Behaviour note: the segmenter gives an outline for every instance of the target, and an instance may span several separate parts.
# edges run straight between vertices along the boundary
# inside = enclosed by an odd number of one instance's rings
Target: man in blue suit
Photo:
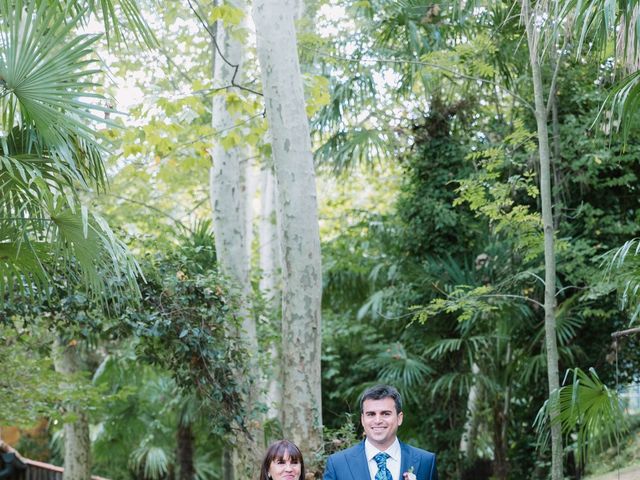
[[[324,474],[323,480],[437,480],[436,458],[433,453],[410,446],[399,441],[397,437],[397,431],[403,420],[402,403],[400,394],[395,388],[387,385],[378,385],[366,390],[360,398],[361,421],[366,437],[364,441],[348,449],[335,453],[328,458]]]

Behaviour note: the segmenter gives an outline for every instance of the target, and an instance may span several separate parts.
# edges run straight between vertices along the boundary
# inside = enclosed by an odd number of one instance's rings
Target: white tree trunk
[[[540,168],[540,190],[542,219],[544,231],[545,296],[544,300],[545,322],[545,341],[547,362],[548,384],[550,397],[559,391],[559,358],[557,344],[556,321],[555,313],[556,303],[556,263],[554,243],[554,229],[552,204],[549,137],[547,123],[548,114],[544,98],[542,78],[539,57],[541,50],[540,39],[540,32],[535,25],[536,18],[545,18],[545,12],[536,10],[532,12],[529,0],[522,0],[522,15],[526,30],[533,83],[539,152]],[[558,416],[558,402],[550,402],[551,406],[550,413],[552,456],[552,463],[551,474],[552,480],[563,480],[563,454],[561,424],[554,419]]]
[[[479,397],[479,387],[478,382],[474,380],[469,392],[467,401],[466,420],[461,439],[459,449],[468,459],[473,460],[476,455],[476,442],[478,421]],[[472,372],[475,378],[479,375],[480,370],[477,364],[473,362],[472,367]]]
[[[75,420],[70,423],[65,423],[63,427],[64,437],[64,467],[63,480],[89,480],[91,475],[89,420],[84,410],[77,405],[69,407],[69,412],[75,416]],[[81,362],[77,346],[63,345],[58,338],[54,343],[53,354],[55,370],[65,376],[71,376],[81,370]]]
[[[278,223],[280,232],[283,271],[282,334],[282,368],[285,376],[283,384],[283,433],[298,444],[307,455],[320,450],[322,445],[321,401],[320,381],[321,299],[322,278],[315,178],[309,131],[298,58],[293,16],[295,5],[292,1],[270,0],[256,0],[252,9],[256,31],[258,56],[261,68],[263,88],[270,131],[277,188]]]
[[[255,237],[254,230],[255,213],[254,202],[256,199],[259,181],[260,181],[258,167],[253,158],[249,158],[245,163],[245,194],[246,201],[245,214],[245,225],[246,239],[245,243],[246,257],[249,263],[248,268],[250,273],[252,269],[252,259],[254,255],[253,245]]]
[[[281,265],[279,232],[277,226],[275,179],[271,168],[265,166],[261,173],[261,210],[259,227],[260,282],[259,287],[264,299],[266,310],[270,325],[276,325],[281,332],[280,321],[282,296],[281,292]],[[267,376],[267,394],[266,403],[268,407],[268,418],[282,421],[282,383],[280,363],[280,352],[277,344],[273,343],[269,347],[270,364],[272,369]]]
[[[210,170],[210,191],[217,255],[222,271],[232,279],[243,295],[250,292],[249,279],[250,261],[248,255],[248,228],[250,203],[247,197],[248,152],[242,143],[228,149],[224,147],[221,140],[229,133],[236,133],[241,119],[227,111],[225,90],[214,95],[212,106],[212,126],[216,134],[212,149],[212,166]],[[216,30],[216,43],[227,61],[239,65],[239,72],[243,70],[244,48],[219,21]],[[228,87],[236,70],[225,62],[214,48],[214,61],[213,76],[216,88]],[[255,323],[249,322],[244,326],[249,336],[255,337]],[[241,8],[245,5],[234,2],[234,6]]]
[[[243,336],[247,350],[253,354],[249,359],[249,371],[256,375],[254,379],[248,379],[248,395],[243,400],[247,411],[246,420],[247,435],[238,435],[233,454],[234,478],[254,477],[257,470],[256,458],[260,458],[263,453],[264,441],[262,422],[257,409],[260,395],[260,385],[258,371],[258,346],[256,326],[250,307],[251,290],[250,277],[250,267],[252,207],[251,188],[248,180],[250,162],[248,150],[241,143],[226,149],[221,142],[225,135],[236,131],[242,119],[228,112],[226,106],[226,90],[214,95],[212,107],[212,126],[216,134],[212,149],[212,166],[210,172],[210,193],[217,258],[220,269],[233,283],[241,303],[237,312],[242,320]],[[220,21],[216,30],[216,41],[224,60],[214,48],[213,75],[216,88],[229,87],[236,70],[225,61],[239,66],[236,82],[243,82],[244,47]],[[245,11],[247,6],[243,1],[227,2]]]

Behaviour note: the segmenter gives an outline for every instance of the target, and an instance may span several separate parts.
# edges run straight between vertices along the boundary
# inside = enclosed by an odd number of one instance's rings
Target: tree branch
[[[527,301],[532,303],[538,306],[543,308],[544,306],[543,304],[529,297],[520,295],[510,294],[483,294],[478,296],[478,298],[485,298],[483,297],[492,298],[513,298]]]
[[[239,64],[233,64],[223,54],[218,44],[216,36],[207,23],[203,19],[199,13],[192,4],[191,0],[187,0],[190,8],[193,12],[211,38],[216,51],[228,66],[233,69],[233,73],[230,85],[217,90],[232,88],[234,87],[263,97],[262,93],[247,87],[240,85],[235,82],[239,68]]]
[[[177,219],[168,213],[159,208],[141,201],[135,200],[131,198],[107,192],[103,194],[109,196],[110,196],[124,201],[142,206],[148,209],[156,212],[172,220],[176,224],[180,226],[190,233],[194,233],[193,230],[188,227],[181,221]]]
[[[635,327],[637,328],[633,328],[625,330],[613,332],[610,337],[616,338],[629,335],[634,334],[640,333],[640,327]]]

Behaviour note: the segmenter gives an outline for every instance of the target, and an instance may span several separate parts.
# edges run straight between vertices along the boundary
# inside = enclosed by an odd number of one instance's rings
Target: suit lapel
[[[401,452],[401,462],[400,479],[402,479],[403,473],[408,472],[412,466],[416,472],[417,471],[418,465],[416,461],[413,457],[412,452],[406,444],[400,442]]]
[[[370,478],[369,468],[368,465],[363,441],[353,450],[349,459],[347,463],[353,479],[357,480],[368,479]]]

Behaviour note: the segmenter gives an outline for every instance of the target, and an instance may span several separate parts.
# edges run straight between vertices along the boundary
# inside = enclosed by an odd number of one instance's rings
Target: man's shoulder
[[[360,442],[350,447],[336,452],[330,455],[329,458],[333,458],[333,459],[346,456],[350,456],[361,451],[363,451],[363,444],[364,443]]]
[[[434,453],[417,447],[412,446],[406,443],[400,442],[401,446],[401,448],[404,448],[408,450],[413,455],[432,457],[435,455]]]

